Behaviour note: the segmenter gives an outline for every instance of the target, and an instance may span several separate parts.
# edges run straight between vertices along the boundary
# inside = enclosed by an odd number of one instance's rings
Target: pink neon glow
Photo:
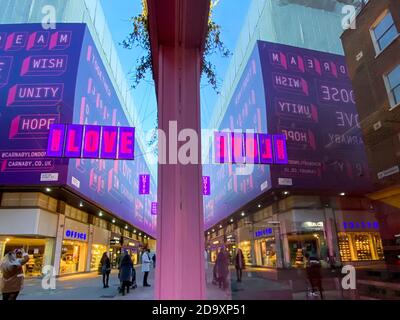
[[[53,152],[59,152],[61,148],[61,139],[63,132],[64,131],[60,130],[54,129],[52,138],[50,150]]]
[[[283,160],[285,159],[285,148],[284,141],[282,140],[278,140],[276,141],[277,151],[277,155],[278,159]]]
[[[133,132],[131,131],[123,131],[125,132],[121,132],[121,136],[120,137],[121,141],[120,146],[120,153],[128,154],[132,153],[133,149]]]
[[[21,76],[22,76],[28,73],[29,71],[30,64],[31,58],[32,57],[30,57],[26,58],[23,62],[21,72]]]
[[[265,147],[262,151],[262,158],[267,159],[271,159],[272,157],[272,139],[270,138],[265,138]]]
[[[258,151],[257,140],[255,137],[255,135],[249,134],[247,134],[246,137],[246,157],[248,162],[253,163],[258,159]]]
[[[233,134],[232,137],[233,152],[234,158],[235,161],[232,162],[234,162],[238,161],[239,162],[244,162],[242,161],[243,155],[243,135],[241,134]]]
[[[9,137],[11,139],[18,134],[19,130],[19,126],[20,116],[17,116],[16,118],[12,120],[10,128]]]
[[[225,158],[225,137],[223,136],[219,136],[219,154],[216,158],[220,160],[220,162],[224,162]]]
[[[299,65],[299,69],[303,72],[305,72],[305,68],[303,59],[301,59],[303,58],[299,56],[298,59]]]
[[[117,143],[117,132],[113,132],[105,131],[103,133],[103,138],[105,151],[106,153],[110,153],[114,150]]]
[[[77,135],[77,133],[75,129],[71,128],[72,129],[68,130],[68,136],[67,141],[68,141],[66,149],[69,152],[74,153],[79,152],[80,148],[79,145],[76,145]]]
[[[100,142],[99,141],[100,138],[99,133],[98,131],[89,130],[85,133],[84,144],[84,150],[91,153],[93,152],[97,152],[99,149]]]

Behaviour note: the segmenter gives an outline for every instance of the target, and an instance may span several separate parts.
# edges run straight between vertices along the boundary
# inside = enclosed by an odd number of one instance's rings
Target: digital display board
[[[367,161],[352,87],[344,57],[337,55],[283,45],[259,41],[258,45],[263,73],[266,98],[268,127],[271,134],[282,134],[286,136],[289,165],[271,166],[271,177],[272,187],[280,188],[289,186],[298,189],[316,190],[338,192],[354,192],[365,193],[371,190],[370,174]]]
[[[49,127],[56,123],[71,123],[73,114],[75,87],[80,52],[85,29],[85,25],[67,25],[59,24],[57,30],[43,30],[40,24],[17,24],[13,25],[0,25],[0,165],[0,185],[35,185],[39,184],[54,185],[66,183],[68,160],[46,158],[46,153]]]
[[[112,137],[112,127],[133,127],[128,121],[92,38],[85,24],[67,24],[59,23],[56,30],[43,30],[41,24],[22,24],[0,25],[0,186],[29,186],[52,185],[67,186],[77,193],[153,236],[156,230],[156,216],[152,215],[152,203],[157,201],[156,190],[145,196],[139,196],[139,174],[149,171],[138,143],[135,139],[135,160],[115,160],[115,150],[107,150],[106,146],[100,147],[106,154],[99,155],[111,160],[88,159],[96,156],[98,150],[85,150],[84,154],[79,154],[71,148],[65,158],[58,158],[62,155],[54,154],[54,159],[47,154],[50,127],[54,124],[64,125],[69,124],[77,125],[76,130],[83,125],[95,135],[98,130],[95,126],[105,126]],[[127,159],[133,158],[129,149],[121,156]],[[69,156],[83,156],[82,159],[67,159]],[[157,185],[151,180],[151,186]]]
[[[210,159],[218,159],[215,163],[203,165],[203,176],[210,176],[210,195],[203,198],[204,208],[204,220],[206,229],[210,227],[245,204],[259,195],[270,186],[270,169],[268,165],[252,163],[256,161],[247,158],[248,165],[232,163],[229,154],[233,154],[236,162],[244,162],[244,154],[232,152],[229,148],[229,135],[236,133],[236,141],[242,140],[242,133],[249,129],[254,133],[267,133],[266,109],[262,75],[258,52],[256,49],[251,56],[232,98],[219,128],[213,128],[221,135],[225,137],[222,150],[215,150],[214,156],[210,153]],[[266,149],[267,136],[263,136],[262,147]],[[260,161],[273,161],[271,149],[271,159],[264,158]],[[248,148],[251,149],[251,139],[249,139]],[[246,137],[248,138],[251,132],[247,132]],[[264,157],[269,157],[264,152]],[[272,139],[269,144],[272,146]],[[253,144],[255,139],[253,134]]]
[[[229,132],[238,131],[238,135],[249,130],[265,134],[258,137],[258,143],[265,152],[260,156],[262,165],[254,164],[252,171],[238,171],[238,165],[218,163],[229,161],[228,143],[220,144],[214,155],[217,163],[203,165],[203,172],[212,178],[212,194],[204,199],[205,228],[209,228],[268,190],[273,189],[324,192],[357,192],[361,194],[371,190],[370,176],[368,167],[352,89],[344,57],[337,55],[266,42],[258,41],[229,104],[219,128],[215,128],[224,142],[228,140]],[[238,153],[233,155],[243,161],[243,154]],[[274,136],[281,137],[272,141]],[[273,149],[280,151],[274,154]],[[285,140],[286,148],[282,147]]]
[[[109,211],[114,213],[137,227],[154,236],[156,231],[156,216],[152,214],[152,202],[157,202],[156,187],[148,188],[148,194],[141,195],[140,184],[140,175],[149,171],[138,142],[135,139],[135,160],[115,160],[115,149],[108,152],[106,147],[101,146],[101,150],[108,154],[100,154],[100,159],[71,159],[68,174],[67,185],[100,205]],[[107,72],[89,32],[86,31],[83,43],[76,85],[75,100],[73,120],[74,124],[98,126],[108,126],[109,129],[113,128],[118,131],[118,127],[126,127],[130,126]],[[148,174],[148,186],[157,186],[149,174]],[[105,160],[108,156],[110,160]]]

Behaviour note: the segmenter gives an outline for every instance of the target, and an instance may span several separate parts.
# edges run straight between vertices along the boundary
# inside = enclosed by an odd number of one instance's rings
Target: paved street
[[[118,273],[115,269],[110,276],[109,284],[109,288],[104,289],[102,283],[102,277],[96,273],[84,274],[61,277],[57,279],[57,283],[56,290],[43,290],[41,286],[41,279],[26,279],[24,289],[19,298],[21,300],[97,300],[101,299],[108,300],[148,300],[153,299],[153,287],[145,288],[142,285],[142,274],[138,266],[136,269],[138,288],[123,296],[118,293],[119,280],[118,279]],[[153,285],[154,275],[154,268],[149,276],[149,283]]]
[[[138,288],[130,291],[130,293],[124,296],[118,293],[119,281],[117,277],[117,271],[114,270],[110,276],[110,288],[102,289],[102,277],[94,273],[69,276],[62,277],[57,279],[57,285],[55,290],[45,290],[41,288],[41,279],[26,279],[25,283],[25,287],[19,298],[21,300],[132,300],[151,300],[154,296],[154,286],[148,288],[142,287],[142,274],[139,267],[136,267]],[[280,280],[280,281],[268,279],[266,273],[271,271],[266,270],[252,269],[244,272],[242,283],[237,283],[234,269],[231,269],[231,274],[226,292],[211,283],[212,279],[212,264],[207,271],[207,299],[212,300],[274,300],[279,299],[290,300],[294,299],[299,300],[303,300],[307,299],[307,283],[305,279],[300,279],[293,281]],[[341,290],[337,290],[332,279],[324,280],[325,299],[342,299]],[[149,282],[154,285],[154,268],[149,277]],[[318,296],[313,299],[319,299]]]

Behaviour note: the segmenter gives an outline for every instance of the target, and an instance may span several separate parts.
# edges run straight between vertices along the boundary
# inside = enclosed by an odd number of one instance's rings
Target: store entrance
[[[5,239],[5,246],[4,253],[6,253],[18,249],[23,249],[29,256],[29,260],[27,264],[23,267],[26,277],[34,277],[41,276],[44,264],[44,260],[46,244],[47,239],[17,238],[10,237]]]
[[[82,242],[75,241],[63,240],[62,251],[60,265],[60,274],[70,274],[80,272],[84,272],[86,268],[87,244]]]
[[[317,232],[310,234],[292,235],[288,236],[288,239],[290,251],[290,262],[292,266],[297,267],[305,267],[307,261],[306,259],[306,255],[317,258],[318,260],[322,260],[326,258],[327,252],[327,245],[324,236],[322,232]]]

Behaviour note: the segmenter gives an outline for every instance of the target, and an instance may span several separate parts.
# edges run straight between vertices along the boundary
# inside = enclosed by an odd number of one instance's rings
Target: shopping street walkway
[[[104,289],[102,283],[102,276],[95,273],[74,275],[61,277],[57,279],[55,290],[43,290],[41,284],[41,279],[26,279],[24,288],[18,299],[21,300],[149,300],[153,299],[153,286],[144,288],[142,284],[143,275],[139,267],[136,267],[136,274],[138,287],[134,290],[130,290],[130,293],[123,296],[118,293],[119,280],[118,279],[118,271],[114,270],[110,275],[109,288]],[[149,284],[154,285],[154,269],[152,269],[149,275]]]
[[[130,291],[130,293],[124,296],[118,293],[119,281],[117,275],[117,271],[114,270],[110,276],[110,288],[102,289],[102,277],[96,273],[84,274],[61,277],[57,279],[57,285],[55,290],[45,290],[41,288],[41,279],[26,279],[24,289],[19,297],[20,300],[149,300],[154,299],[154,269],[150,272],[149,281],[153,286],[149,288],[142,287],[142,283],[143,275],[139,267],[136,267],[137,280],[138,288]],[[273,271],[267,269],[255,268],[250,268],[243,272],[243,278],[241,283],[236,282],[236,276],[234,268],[231,268],[231,275],[228,281],[227,291],[225,291],[212,284],[212,270],[213,266],[211,263],[207,271],[207,299],[212,300],[275,300],[279,299],[288,300],[300,300],[311,299],[307,295],[307,281],[300,276],[296,279],[291,276],[287,279],[277,281],[273,279]],[[337,299],[348,299],[342,292],[334,278],[324,279],[323,283],[325,298],[330,300]],[[319,299],[318,296],[312,299]]]

